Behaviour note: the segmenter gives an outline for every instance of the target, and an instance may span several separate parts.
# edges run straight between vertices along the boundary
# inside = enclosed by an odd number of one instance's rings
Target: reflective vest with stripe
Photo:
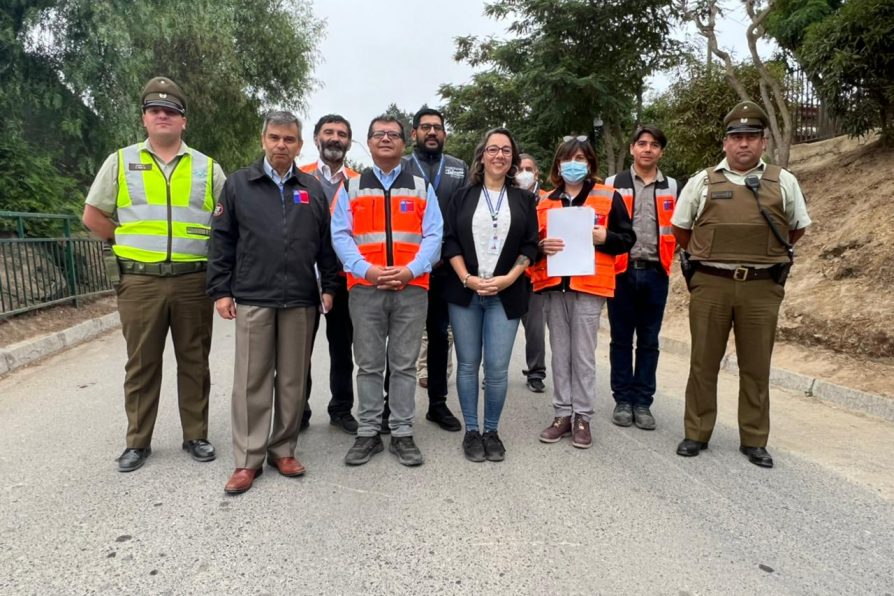
[[[334,214],[335,208],[342,188],[344,187],[345,179],[352,179],[360,176],[360,173],[346,166],[344,166],[343,178],[336,190],[330,205],[330,214]],[[319,162],[313,162],[300,166],[299,165],[299,170],[313,176],[318,180],[320,180]]]
[[[120,225],[115,229],[115,254],[122,258],[143,262],[190,262],[207,260],[207,249],[210,236],[210,222],[215,205],[212,189],[212,176],[213,160],[200,152],[191,149],[179,158],[168,180],[160,165],[143,144],[140,143],[118,150],[118,176],[117,217]]]
[[[605,297],[613,297],[615,286],[614,256],[594,250],[595,269],[592,275],[569,276],[569,286],[572,290]],[[597,183],[589,193],[582,206],[591,207],[595,213],[595,223],[608,227],[614,189]],[[545,257],[529,268],[534,291],[538,291],[562,284],[562,278],[547,276],[547,258]],[[563,199],[543,198],[537,205],[537,212],[540,240],[549,237],[547,226],[547,213],[551,209],[564,207]]]
[[[654,188],[654,199],[657,228],[659,260],[669,277],[676,247],[676,240],[672,232],[671,219],[678,195],[676,179],[665,177],[663,183],[656,180]],[[632,222],[634,215],[635,190],[630,169],[606,179],[606,184],[614,187],[617,192],[621,195]],[[615,269],[617,274],[625,272],[628,266],[629,252],[615,257]]]
[[[352,235],[363,258],[372,265],[381,267],[392,266],[406,266],[416,257],[422,242],[422,225],[427,203],[427,190],[425,181],[420,177],[414,176],[406,169],[402,169],[389,190],[385,190],[371,168],[365,170],[358,178],[348,184],[349,207],[353,222]],[[409,284],[429,289],[429,273],[412,279]],[[348,289],[358,284],[371,285],[368,281],[348,273]]]

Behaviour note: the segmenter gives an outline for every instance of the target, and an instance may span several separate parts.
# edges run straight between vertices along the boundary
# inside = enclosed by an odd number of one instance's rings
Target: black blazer
[[[467,307],[475,294],[471,289],[464,288],[460,279],[449,263],[452,257],[462,254],[469,273],[476,276],[478,272],[478,264],[472,229],[472,220],[478,204],[482,189],[481,185],[460,187],[452,196],[444,218],[444,242],[442,250],[442,258],[449,270],[444,287],[444,298],[447,302]],[[494,275],[505,275],[511,270],[520,255],[526,256],[532,263],[536,260],[538,249],[538,224],[536,212],[536,199],[534,193],[515,187],[508,187],[506,200],[510,209],[511,221],[507,237],[495,267]],[[522,274],[513,284],[498,294],[508,319],[517,319],[527,313],[530,285],[527,275]]]

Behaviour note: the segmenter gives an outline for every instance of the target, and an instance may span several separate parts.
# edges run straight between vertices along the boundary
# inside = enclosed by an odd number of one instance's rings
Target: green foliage
[[[309,0],[143,0],[11,0],[0,9],[0,109],[4,115],[0,130],[0,210],[80,211],[83,196],[99,164],[112,150],[143,138],[138,94],[151,76],[168,75],[182,87],[188,99],[186,142],[218,160],[228,171],[242,166],[259,155],[259,135],[263,111],[269,107],[300,110],[313,82],[311,74],[316,55],[313,47],[323,25],[311,15]]]
[[[467,158],[483,133],[494,126],[505,125],[516,134],[523,149],[542,159],[551,156],[557,141],[568,133],[592,134],[594,119],[600,118],[613,128],[629,128],[630,122],[637,114],[644,89],[644,80],[653,70],[667,66],[676,59],[679,46],[669,36],[674,14],[669,0],[636,0],[585,2],[577,0],[501,0],[487,5],[485,13],[493,18],[509,20],[508,31],[516,36],[509,40],[462,38],[457,40],[456,59],[481,68],[468,85],[443,85],[439,92],[445,101],[444,110],[451,124],[455,151]]]
[[[841,4],[841,0],[777,0],[767,18],[766,25],[767,33],[776,39],[781,47],[797,55],[808,27],[813,24],[821,21],[838,9]]]
[[[719,162],[723,157],[721,143],[723,135],[722,119],[740,99],[719,68],[709,68],[694,62],[685,69],[671,86],[646,108],[643,120],[661,127],[669,140],[660,167],[665,173],[681,180],[686,179],[696,172]],[[755,66],[742,64],[736,68],[736,73],[751,97],[759,97],[759,84],[760,76]]]
[[[322,25],[311,16],[308,4],[300,0],[281,1],[277,0],[152,0],[136,3],[126,0],[67,0],[58,11],[43,13],[42,24],[59,43],[46,49],[70,85],[88,98],[106,125],[105,145],[110,150],[140,138],[139,93],[146,80],[157,75],[169,76],[179,84],[188,98],[186,141],[219,161],[229,171],[251,161],[259,152],[259,132],[265,106],[296,110],[303,107],[304,96],[311,83],[310,75],[315,57],[312,44]]]
[[[799,51],[799,58],[804,69],[833,113],[840,117],[845,130],[853,135],[859,135],[880,127],[883,143],[894,145],[894,3],[876,0],[849,0],[834,14],[809,28]]]

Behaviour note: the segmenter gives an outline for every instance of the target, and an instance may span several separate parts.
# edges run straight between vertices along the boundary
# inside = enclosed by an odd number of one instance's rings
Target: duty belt
[[[735,269],[724,269],[698,264],[697,271],[715,276],[733,279],[737,281],[746,281],[766,279],[772,279],[772,267],[764,268],[744,267],[738,267]]]
[[[630,268],[638,270],[647,269],[661,269],[663,268],[660,262],[656,261],[644,260],[639,259],[635,259],[630,261]]]
[[[122,274],[131,274],[164,277],[170,277],[204,271],[206,270],[206,261],[186,262],[168,262],[146,263],[131,260],[119,259],[119,266]]]

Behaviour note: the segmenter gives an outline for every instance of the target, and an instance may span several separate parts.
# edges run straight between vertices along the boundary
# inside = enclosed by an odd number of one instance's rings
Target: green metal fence
[[[113,289],[106,275],[103,262],[103,242],[89,237],[83,230],[77,216],[57,214],[38,214],[0,211],[0,220],[7,229],[14,227],[16,237],[0,238],[0,319],[24,312],[62,303],[72,303],[77,306],[82,298],[108,293]],[[33,228],[38,229],[43,237],[28,237]]]

